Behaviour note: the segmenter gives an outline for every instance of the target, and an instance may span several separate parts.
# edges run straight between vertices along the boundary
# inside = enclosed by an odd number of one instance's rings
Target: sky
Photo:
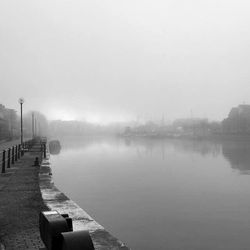
[[[163,118],[170,121],[179,118],[199,117],[214,120],[221,120],[226,117],[233,106],[250,103],[250,17],[249,12],[250,2],[241,0],[126,0],[69,0],[0,0],[0,103],[10,108],[19,109],[18,98],[22,96],[25,100],[23,107],[25,111],[37,110],[43,113],[50,119],[61,119],[65,120],[78,119],[94,122],[106,123],[114,121],[141,120],[146,119],[159,120]]]

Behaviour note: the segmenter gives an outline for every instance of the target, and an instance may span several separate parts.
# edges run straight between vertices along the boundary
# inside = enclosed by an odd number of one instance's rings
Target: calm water
[[[235,250],[250,249],[250,174],[250,147],[248,142],[229,142],[217,143],[205,141],[152,140],[148,139],[129,140],[114,138],[68,138],[61,140],[62,148],[60,154],[51,156],[54,178],[57,187],[67,194],[108,230],[124,242],[134,250],[189,249],[205,250],[230,249]]]

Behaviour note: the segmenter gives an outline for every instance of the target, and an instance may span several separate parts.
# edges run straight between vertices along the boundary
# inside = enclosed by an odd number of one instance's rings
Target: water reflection
[[[210,155],[215,157],[221,154],[221,143],[215,141],[201,140],[188,140],[168,139],[170,140],[162,139],[133,138],[106,137],[88,137],[74,138],[70,137],[68,138],[63,138],[60,140],[64,146],[64,150],[79,150],[88,149],[97,145],[103,145],[114,147],[119,147],[122,145],[128,148],[135,148],[138,152],[146,154],[152,154],[156,151],[161,151],[163,156],[169,149],[188,154],[193,153],[198,154],[203,156]]]
[[[62,138],[61,141],[64,146],[64,150],[85,150],[100,146],[107,147],[121,147],[121,145],[128,149],[135,149],[138,157],[142,157],[144,155],[152,155],[155,153],[160,154],[162,159],[164,159],[166,154],[169,150],[185,154],[196,154],[204,157],[208,156],[217,157],[222,154],[229,162],[231,167],[240,171],[241,174],[250,174],[250,144],[245,141],[235,141],[189,140],[169,139],[171,140],[161,139],[133,138],[96,137],[84,137],[80,138],[69,137],[65,138]],[[53,145],[50,149],[51,154],[59,154],[62,147]]]
[[[222,143],[222,151],[225,158],[229,161],[232,168],[235,169],[239,170],[241,174],[250,174],[250,146],[249,142],[243,141],[239,141],[229,142],[227,141]]]
[[[57,140],[53,140],[49,142],[49,148],[50,154],[54,155],[58,155],[59,154],[61,150],[61,146],[59,141]]]
[[[143,139],[139,139],[137,140],[133,140],[133,145],[139,145],[143,146],[148,149],[149,152],[151,152],[158,148],[160,148],[162,152],[162,154],[164,154],[170,149],[168,148],[173,148],[175,151],[187,154],[192,153],[198,154],[204,156],[208,155],[217,156],[221,153],[221,144],[220,144],[216,142],[203,140],[179,140],[175,139],[167,140],[161,139],[163,140],[153,140]]]
[[[141,138],[130,139],[126,138],[91,137],[86,138],[64,138],[60,141],[63,146],[62,154],[51,156],[55,183],[74,200],[95,218],[101,224],[134,249],[152,250],[181,249],[189,250],[212,249],[243,250],[249,248],[249,223],[246,218],[250,218],[250,208],[249,194],[250,186],[249,177],[236,174],[232,169],[238,169],[244,174],[249,170],[250,154],[250,148],[246,142],[207,141],[203,140],[160,140]],[[69,167],[71,174],[67,175]]]
[[[239,170],[241,174],[250,174],[250,143],[247,141],[225,141],[193,140],[149,140],[144,139],[140,140],[126,140],[126,146],[136,145],[140,145],[146,148],[145,152],[149,152],[152,154],[153,151],[160,147],[162,156],[164,159],[166,152],[171,146],[176,152],[180,152],[186,154],[196,154],[200,155],[204,157],[209,156],[217,157],[222,154],[229,162],[231,167],[234,169]]]

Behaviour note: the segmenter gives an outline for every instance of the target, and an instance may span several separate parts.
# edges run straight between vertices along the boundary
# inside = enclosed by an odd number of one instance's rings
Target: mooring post
[[[36,157],[34,162],[34,166],[40,166],[39,161],[39,157]]]
[[[18,151],[17,153],[18,149],[16,144],[15,149],[15,161],[19,160],[18,159]]]
[[[46,143],[44,143],[43,148],[44,154],[44,158],[46,158]]]
[[[10,168],[11,156],[11,150],[12,149],[8,148],[8,163],[7,168]]]
[[[12,146],[12,164],[14,164],[15,159],[14,154],[14,150],[15,152],[14,146]]]
[[[18,147],[18,159],[20,159],[20,155],[21,147],[20,145],[22,144],[19,144]]]
[[[24,142],[21,146],[21,156],[25,155],[24,154]]]
[[[2,158],[2,173],[3,173],[7,172],[5,170],[5,155],[6,151],[4,150],[3,149]]]

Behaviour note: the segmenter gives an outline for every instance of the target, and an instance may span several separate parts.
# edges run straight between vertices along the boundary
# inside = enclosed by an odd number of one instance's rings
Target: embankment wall
[[[88,230],[90,234],[96,250],[129,250],[129,248],[119,240],[107,231],[80,207],[73,201],[69,198],[55,186],[52,176],[52,170],[51,166],[49,152],[46,157],[42,162],[40,168],[39,179],[39,183],[42,196],[44,202],[50,210],[55,210],[62,214],[65,213],[69,214],[73,221],[73,231],[84,230]]]

